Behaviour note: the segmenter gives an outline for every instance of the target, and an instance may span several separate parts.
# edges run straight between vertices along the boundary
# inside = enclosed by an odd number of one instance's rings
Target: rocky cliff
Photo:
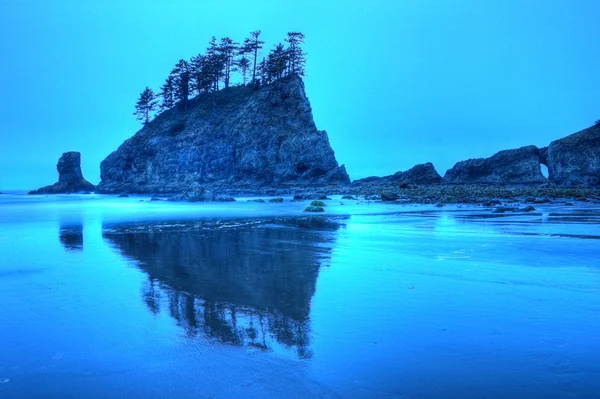
[[[549,180],[554,183],[561,186],[579,186],[596,187],[600,186],[600,125],[596,125],[558,140],[551,142],[549,146],[541,150],[542,160],[548,167]]]
[[[527,146],[516,149],[500,151],[489,158],[485,158],[471,159],[459,162],[452,168],[447,171],[444,177],[444,182],[456,184],[483,184],[490,185],[525,184],[542,184],[548,182],[541,172],[541,159],[540,150],[534,146]]]
[[[59,178],[57,183],[30,192],[29,194],[55,194],[93,191],[97,188],[84,178],[81,169],[81,154],[78,152],[69,152],[63,153],[58,162],[56,167],[59,174]]]
[[[349,179],[344,166],[338,166],[326,132],[317,130],[302,80],[295,75],[278,82],[255,90],[249,87],[234,87],[190,100],[186,110],[178,108],[164,112],[126,141],[101,163],[101,181],[98,191],[106,193],[126,192],[145,193],[184,192],[193,182],[210,189],[226,188],[249,189],[289,186],[317,186],[347,184]]]

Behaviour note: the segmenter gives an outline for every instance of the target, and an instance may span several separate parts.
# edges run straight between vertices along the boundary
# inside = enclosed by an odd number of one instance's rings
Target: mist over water
[[[533,214],[491,214],[489,209],[391,205],[330,201],[325,215],[314,216],[301,213],[306,203],[169,204],[136,197],[120,199],[100,196],[38,197],[7,195],[0,197],[0,335],[4,344],[0,356],[0,397],[15,398],[270,398],[484,398],[596,398],[600,388],[600,269],[600,209],[594,204],[572,207],[542,206]]]

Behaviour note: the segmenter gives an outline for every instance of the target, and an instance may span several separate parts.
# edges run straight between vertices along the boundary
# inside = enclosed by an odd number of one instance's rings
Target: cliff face
[[[546,178],[542,175],[540,165],[541,161],[540,150],[534,146],[527,146],[516,149],[500,151],[489,158],[485,158],[471,159],[459,162],[452,168],[447,171],[444,177],[444,181],[448,183],[459,184],[480,184],[495,185],[518,184],[542,184],[547,182]]]
[[[46,186],[34,191],[31,191],[30,194],[51,194],[70,193],[86,191],[93,191],[97,188],[91,183],[85,179],[84,179],[81,168],[81,154],[78,152],[71,151],[62,154],[56,166],[59,176],[58,182],[52,185]]]
[[[101,181],[99,190],[106,193],[123,192],[149,193],[182,192],[194,182],[209,188],[250,188],[291,186],[347,184],[350,180],[343,166],[338,166],[326,132],[317,130],[313,118],[310,104],[306,96],[302,79],[293,75],[280,82],[256,90],[246,87],[236,87],[221,91],[212,96],[206,95],[190,100],[186,110],[174,109],[163,113],[125,142],[101,163]]]
[[[558,140],[551,142],[547,148],[542,150],[543,157],[543,161],[548,167],[549,180],[558,185],[565,186],[581,186],[596,187],[600,186],[600,125],[596,125]]]

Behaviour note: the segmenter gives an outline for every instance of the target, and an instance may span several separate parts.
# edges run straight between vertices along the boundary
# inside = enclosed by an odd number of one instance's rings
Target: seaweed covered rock
[[[244,86],[227,88],[212,95],[204,94],[190,100],[186,110],[178,106],[161,114],[102,161],[100,191],[106,193],[132,192],[141,193],[181,193],[194,182],[208,189],[265,189],[271,187],[328,186],[349,184],[349,178],[344,167],[337,163],[326,132],[317,130],[309,101],[306,97],[303,80],[294,75],[258,89]]]
[[[81,169],[81,153],[72,151],[63,153],[59,159],[56,167],[59,174],[59,178],[57,183],[30,192],[29,194],[56,194],[94,191],[96,187],[84,178]]]

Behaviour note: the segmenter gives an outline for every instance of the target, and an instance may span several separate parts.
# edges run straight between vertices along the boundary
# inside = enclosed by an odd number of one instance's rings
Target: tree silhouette
[[[250,38],[246,38],[243,45],[242,50],[244,54],[251,54],[253,62],[253,67],[252,82],[255,82],[256,80],[257,60],[259,55],[259,51],[263,48],[264,42],[259,39],[262,32],[259,30],[250,33]]]
[[[239,47],[239,43],[234,42],[231,38],[225,37],[220,40],[220,44],[218,48],[219,53],[223,62],[223,77],[225,88],[228,88],[230,84],[231,72],[235,66],[234,59],[235,56]]]
[[[144,91],[141,92],[138,101],[136,102],[134,115],[136,116],[137,120],[144,121],[144,125],[148,125],[150,118],[150,114],[155,110],[157,106],[157,102],[156,97],[152,89],[146,87]]]
[[[170,74],[163,85],[159,94],[161,98],[161,101],[159,111],[162,112],[166,110],[170,109],[174,106],[175,100],[175,77],[171,74]]]
[[[212,91],[219,91],[219,83],[221,78],[221,74],[224,68],[225,61],[220,49],[219,45],[217,43],[217,39],[213,36],[206,51],[206,72],[208,81],[212,84]]]
[[[188,61],[182,59],[178,62],[174,68],[171,73],[174,78],[174,85],[175,89],[174,92],[175,97],[178,103],[182,105],[184,109],[187,109],[187,105],[189,97],[190,85],[190,66]]]
[[[244,56],[242,56],[237,62],[236,66],[236,70],[240,72],[242,76],[243,85],[246,85],[247,78],[247,74],[251,64],[248,58]]]
[[[304,43],[305,35],[299,32],[288,32],[287,37],[285,40],[289,45],[288,52],[288,73],[292,74],[296,73],[301,76],[304,76],[305,73],[306,53],[303,52],[302,47]]]
[[[267,73],[269,77],[269,81],[278,80],[283,77],[287,67],[288,63],[288,51],[285,49],[283,44],[279,43],[272,49],[267,58],[266,65],[267,69]]]
[[[242,84],[246,85],[250,71],[252,70],[251,82],[255,84],[259,75],[262,83],[266,85],[279,80],[288,75],[297,74],[303,77],[305,73],[306,55],[302,49],[306,35],[300,32],[288,32],[285,40],[287,47],[280,43],[274,46],[266,57],[259,63],[258,58],[265,42],[260,40],[261,30],[250,32],[250,37],[246,38],[241,46],[229,37],[223,38],[219,41],[213,36],[205,53],[193,57],[188,61],[181,59],[174,67],[161,88],[158,96],[148,87],[141,93],[137,103],[135,115],[146,124],[150,121],[150,115],[156,108],[160,97],[159,113],[171,109],[177,104],[187,109],[190,94],[216,93],[220,88],[221,80],[227,90],[232,83],[232,71],[241,73]],[[212,98],[213,106],[212,114],[216,114],[216,102],[214,94]]]

